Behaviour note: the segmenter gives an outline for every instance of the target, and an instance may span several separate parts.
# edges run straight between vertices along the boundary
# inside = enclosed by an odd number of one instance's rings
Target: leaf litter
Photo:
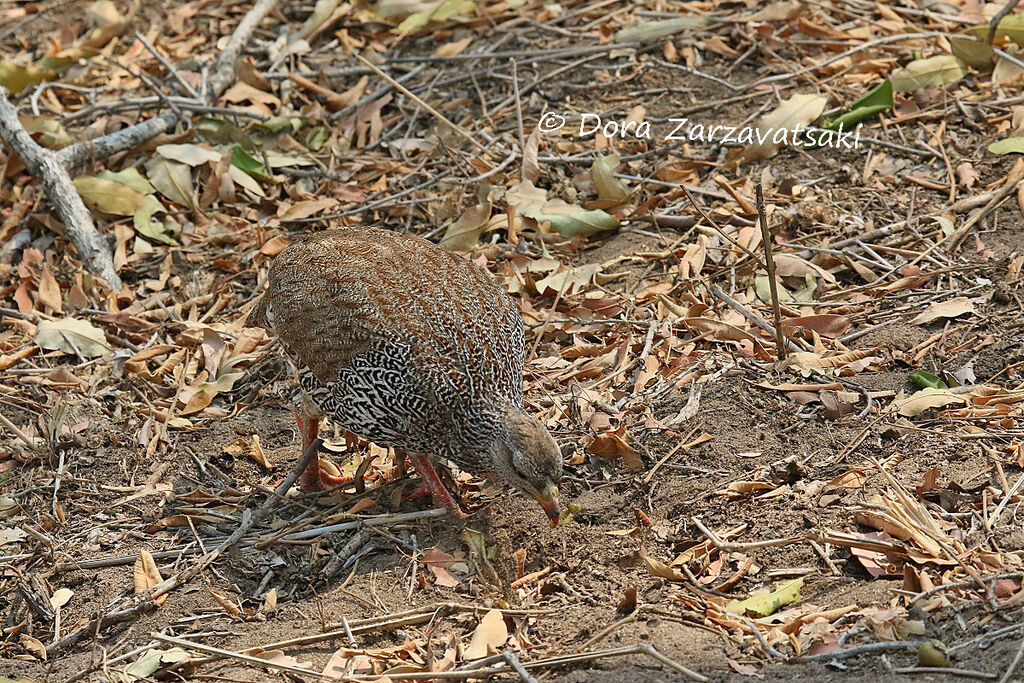
[[[152,631],[133,631],[109,663],[125,681],[174,672],[322,671],[332,676],[438,672],[482,661],[481,677],[578,668],[633,680],[643,655],[662,667],[782,678],[772,663],[783,659],[818,668],[831,659],[866,676],[890,671],[869,645],[885,645],[899,665],[949,666],[998,678],[1012,668],[1021,632],[999,626],[1020,616],[1023,542],[1015,510],[1024,497],[1020,335],[1022,120],[1013,53],[1024,41],[1020,12],[1005,14],[987,45],[994,5],[935,12],[902,5],[827,7],[780,1],[749,10],[718,2],[694,8],[574,6],[433,2],[282,6],[264,22],[216,103],[195,101],[219,51],[248,8],[176,3],[160,10],[103,1],[82,7],[57,3],[0,5],[0,31],[0,83],[14,95],[22,126],[43,146],[66,147],[156,115],[187,112],[177,126],[117,154],[93,154],[73,172],[76,189],[106,236],[125,286],[116,291],[88,272],[18,156],[0,147],[1,369],[0,512],[5,628],[0,675],[42,677],[45,660],[63,677],[95,678],[88,637],[118,643],[119,630],[92,620],[112,611],[131,621],[152,610]],[[528,328],[527,397],[562,444],[569,474],[561,493],[575,504],[555,531],[541,531],[526,502],[459,474],[467,497],[491,510],[468,527],[400,515],[425,511],[401,498],[412,485],[389,451],[340,433],[329,445],[343,470],[360,481],[314,500],[288,496],[204,573],[204,591],[179,586],[150,600],[146,594],[185,572],[251,517],[298,456],[287,414],[291,383],[265,332],[242,326],[270,259],[308,230],[339,224],[379,224],[424,235],[488,268],[515,297]],[[676,116],[728,125],[860,130],[868,142],[855,151],[794,143],[711,144],[663,140]],[[539,132],[545,112],[654,121],[655,139]],[[781,363],[755,200],[755,183],[764,188],[787,361]],[[406,88],[396,88],[352,56],[363,51]],[[290,630],[282,613],[320,613],[319,623]],[[611,645],[644,641],[663,659]],[[408,96],[410,91],[452,122],[458,133]]]

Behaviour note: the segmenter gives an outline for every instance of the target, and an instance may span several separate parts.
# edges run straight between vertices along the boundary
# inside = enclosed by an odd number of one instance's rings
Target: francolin
[[[433,465],[441,457],[469,473],[495,477],[536,498],[554,526],[560,516],[556,489],[562,474],[562,455],[546,427],[523,407],[524,326],[516,304],[484,269],[421,238],[375,228],[343,228],[314,233],[284,249],[270,266],[267,291],[250,314],[249,323],[275,332],[297,375],[301,392],[296,418],[305,449],[316,439],[320,420],[325,414],[339,427],[409,457],[436,500],[460,516],[465,516]],[[346,481],[334,465],[315,456],[299,481],[303,491],[317,491]]]

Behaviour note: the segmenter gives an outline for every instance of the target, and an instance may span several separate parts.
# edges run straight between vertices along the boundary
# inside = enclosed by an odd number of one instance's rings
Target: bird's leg
[[[310,446],[317,437],[320,417],[309,417],[300,409],[295,411],[295,417],[302,443],[303,452]],[[319,454],[315,453],[300,478],[300,490],[305,491],[318,491],[322,489],[319,477],[320,467]]]
[[[418,454],[409,454],[409,457],[418,473],[431,492],[434,503],[442,505],[448,508],[453,516],[459,519],[464,519],[471,516],[463,511],[460,505],[445,486],[431,461],[425,456]]]
[[[300,483],[300,490],[307,492],[315,492],[352,482],[352,478],[342,476],[336,465],[326,460],[321,460],[317,452],[313,457],[301,476]],[[303,452],[310,446],[317,437],[319,425],[322,415],[304,395],[299,406],[294,413],[303,446]]]

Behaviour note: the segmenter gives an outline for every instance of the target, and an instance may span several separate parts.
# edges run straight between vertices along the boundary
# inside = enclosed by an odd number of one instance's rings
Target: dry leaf
[[[47,660],[47,655],[45,646],[38,639],[26,634],[20,634],[19,639],[20,644],[31,654],[38,659],[45,661]]]
[[[798,94],[781,103],[778,108],[761,118],[758,123],[755,133],[756,141],[743,149],[739,158],[741,162],[762,160],[774,156],[784,144],[791,143],[792,131],[798,126],[805,127],[817,119],[822,114],[828,98],[819,95],[805,94]],[[784,131],[787,136],[785,142],[779,138]]]
[[[975,310],[973,302],[969,299],[965,297],[957,297],[952,299],[930,305],[927,309],[911,320],[911,324],[923,325],[940,318],[954,318],[969,313],[973,313]]]
[[[133,572],[134,590],[136,594],[142,593],[163,582],[163,580],[160,574],[153,556],[146,550],[141,550],[133,568]],[[154,602],[158,605],[162,605],[168,597],[166,593],[154,599]]]
[[[639,453],[623,440],[618,434],[611,432],[606,432],[597,436],[586,448],[587,452],[598,457],[608,459],[620,459],[631,469],[643,469],[643,463]]]
[[[464,658],[468,661],[482,658],[495,653],[499,648],[505,644],[509,634],[501,611],[497,609],[492,609],[487,612],[474,632],[470,642],[464,652]]]

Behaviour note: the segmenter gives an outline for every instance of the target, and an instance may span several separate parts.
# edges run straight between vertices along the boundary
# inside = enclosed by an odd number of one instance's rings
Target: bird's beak
[[[556,485],[551,484],[534,496],[543,509],[549,520],[551,527],[557,526],[560,518],[560,508],[558,500],[558,489]]]

